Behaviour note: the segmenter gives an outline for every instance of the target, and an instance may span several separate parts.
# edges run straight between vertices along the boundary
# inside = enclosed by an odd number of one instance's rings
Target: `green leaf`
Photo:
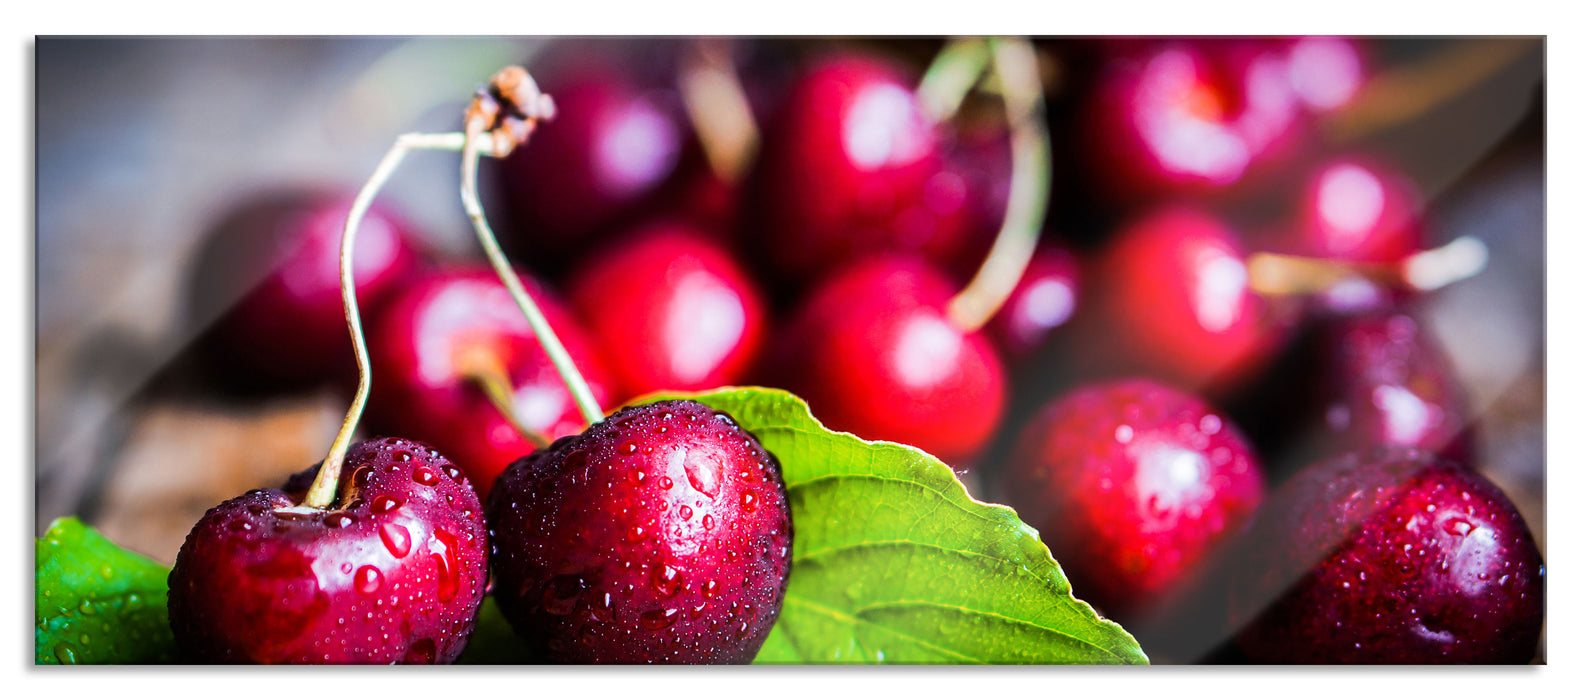
[[[947,465],[915,447],[867,440],[823,428],[800,398],[781,390],[735,387],[697,394],[669,394],[641,399],[690,398],[726,412],[757,437],[780,461],[788,488],[794,532],[791,575],[783,609],[755,664],[906,663],[1081,664],[1148,663],[1131,634],[1071,595],[1069,583],[1034,529],[1022,522],[1011,508],[972,499]]]
[[[174,661],[176,653],[166,610],[168,567],[123,549],[73,517],[55,520],[43,538],[35,541],[35,664],[130,664]]]

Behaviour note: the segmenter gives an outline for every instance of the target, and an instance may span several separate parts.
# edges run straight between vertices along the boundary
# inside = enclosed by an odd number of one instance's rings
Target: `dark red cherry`
[[[192,662],[282,664],[335,664],[450,663],[467,644],[486,587],[488,546],[482,507],[465,477],[445,458],[423,444],[396,438],[383,438],[354,445],[343,466],[341,488],[345,501],[330,511],[296,506],[319,467],[298,474],[285,489],[256,489],[209,510],[186,537],[169,577],[169,610],[172,632],[184,658]]]
[[[966,185],[960,175],[944,168],[934,124],[922,113],[914,94],[916,80],[898,65],[870,56],[844,54],[825,58],[808,70],[791,88],[765,126],[761,153],[753,179],[755,237],[768,269],[789,280],[806,282],[839,264],[882,252],[913,251],[942,262],[960,254],[965,220]]]
[[[944,311],[953,291],[946,277],[925,263],[912,258],[880,257],[861,262],[835,273],[819,285],[798,309],[775,343],[777,382],[807,400],[814,415],[832,429],[851,432],[865,439],[894,441],[915,446],[958,468],[966,468],[998,428],[1007,392],[1001,363],[984,333],[962,331],[947,318]]]
[[[493,543],[494,598],[519,635],[552,662],[564,663],[750,663],[779,615],[791,560],[792,524],[779,462],[729,416],[693,401],[665,401],[622,409],[579,435],[567,437],[514,463],[501,477],[487,504]]]
[[[1237,636],[1238,647],[1252,661],[1283,664],[1524,664],[1534,658],[1544,615],[1544,563],[1527,525],[1511,501],[1496,486],[1472,470],[1404,447],[1343,455],[1308,467],[1280,488],[1261,511],[1232,590],[1232,603],[1242,620],[1252,619]]]
[[[511,401],[517,418],[527,428],[549,438],[578,433],[585,425],[574,401],[524,317],[492,269],[474,265],[436,273],[405,288],[371,324],[370,351],[374,379],[367,417],[370,425],[427,440],[449,454],[482,494],[487,494],[498,473],[534,447],[491,402],[473,375],[495,364],[510,382]],[[570,314],[530,276],[519,276],[591,387],[596,401],[607,402],[614,392],[601,358]]]
[[[1084,385],[1049,403],[1022,431],[1014,454],[1001,476],[1003,498],[1041,535],[1072,580],[1074,593],[1117,619],[1136,619],[1182,588],[1214,550],[1230,540],[1256,509],[1264,494],[1260,464],[1235,426],[1219,411],[1193,396],[1149,380],[1133,379]]]
[[[238,205],[216,224],[194,263],[191,291],[193,323],[213,323],[202,343],[225,374],[246,374],[261,382],[301,385],[356,376],[341,298],[339,259],[341,239],[351,204],[351,196],[288,192],[258,197]],[[374,314],[421,263],[407,225],[384,206],[374,206],[360,224],[352,268],[359,305],[364,314]]]
[[[1043,345],[1049,336],[1071,319],[1078,306],[1080,272],[1076,257],[1064,247],[1053,244],[1044,244],[1035,252],[1012,294],[991,321],[988,327],[1001,348],[1011,357],[1024,358]]]
[[[1088,342],[1083,346],[1091,364],[1122,373],[1146,373],[1186,386],[1216,389],[1237,384],[1262,366],[1285,339],[1284,326],[1262,298],[1251,290],[1246,257],[1237,235],[1225,224],[1201,210],[1178,207],[1159,210],[1123,225],[1100,255],[1092,279]]]
[[[736,383],[755,360],[765,333],[766,309],[758,288],[728,250],[691,225],[676,223],[653,223],[630,232],[613,245],[590,255],[574,275],[569,288],[572,302],[607,359],[624,398],[661,390],[696,391]]]
[[[515,150],[501,165],[504,202],[515,224],[511,243],[532,268],[548,273],[552,265],[588,249],[646,204],[676,170],[689,130],[678,96],[671,87],[649,87],[613,59],[601,58],[569,65],[562,71],[546,77],[541,86],[555,101],[556,115],[552,125],[538,130],[523,148]]]

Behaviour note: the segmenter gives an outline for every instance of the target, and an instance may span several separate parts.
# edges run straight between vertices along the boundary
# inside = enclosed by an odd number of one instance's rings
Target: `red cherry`
[[[403,290],[371,327],[370,358],[373,365],[373,398],[369,401],[367,421],[380,429],[412,435],[444,449],[465,472],[481,494],[487,494],[498,472],[535,448],[492,403],[468,371],[479,363],[497,362],[514,388],[511,400],[523,426],[550,438],[579,433],[585,425],[575,402],[510,294],[491,269],[482,266],[452,269],[429,276]],[[520,275],[524,285],[570,354],[602,406],[612,395],[602,360],[569,313],[530,276]]]
[[[1079,301],[1079,268],[1075,256],[1065,248],[1052,244],[1044,244],[1035,252],[1016,287],[988,327],[1001,348],[1011,357],[1024,358],[1043,345],[1050,335],[1072,318]]]
[[[946,317],[944,309],[953,292],[944,275],[917,259],[884,257],[857,263],[836,273],[819,285],[801,306],[775,345],[782,384],[808,401],[814,415],[832,429],[850,432],[866,439],[895,441],[915,446],[959,468],[967,467],[998,428],[1006,393],[1004,374],[999,359],[984,334],[963,332]]]
[[[1365,79],[1366,71],[1361,48],[1354,40],[1341,37],[1311,36],[1295,39],[1287,48],[1287,61],[1290,83],[1293,91],[1304,107],[1315,112],[1331,112],[1348,104],[1360,89]]]
[[[1100,257],[1094,279],[1093,331],[1095,340],[1087,349],[1096,365],[1122,371],[1147,372],[1186,386],[1218,388],[1235,384],[1263,365],[1284,338],[1284,332],[1262,299],[1250,289],[1246,256],[1234,232],[1214,217],[1192,208],[1171,208],[1154,212],[1123,226]]]
[[[856,55],[840,55],[822,60],[794,84],[765,128],[762,150],[753,179],[757,224],[768,266],[786,278],[807,282],[837,263],[881,252],[915,251],[937,261],[949,260],[961,250],[965,220],[966,186],[961,176],[944,168],[936,132],[914,98],[915,82],[901,68],[881,59]]]
[[[1083,118],[1087,156],[1114,196],[1122,200],[1171,192],[1220,190],[1241,180],[1246,172],[1283,142],[1297,121],[1296,101],[1282,55],[1263,42],[1173,42],[1157,43],[1126,42],[1107,63]]]
[[[1237,635],[1237,644],[1253,662],[1285,664],[1524,664],[1534,659],[1544,618],[1544,564],[1526,522],[1505,494],[1478,473],[1413,449],[1395,448],[1345,455],[1311,465],[1278,489],[1261,512],[1232,586],[1232,603],[1240,620],[1255,618]]]
[[[1306,187],[1301,202],[1297,250],[1300,254],[1346,261],[1388,263],[1398,262],[1423,248],[1422,199],[1410,181],[1392,170],[1359,157],[1348,157],[1333,160],[1318,169]]]
[[[274,383],[307,384],[335,379],[350,380],[355,371],[341,297],[339,260],[341,239],[351,201],[349,196],[289,192],[255,198],[232,209],[216,227],[196,260],[192,281],[193,319],[200,323],[214,322],[203,343],[227,374],[247,374]],[[386,208],[375,205],[362,222],[352,264],[358,301],[363,314],[374,314],[421,263],[406,224]]]
[[[1132,618],[1151,610],[1160,600],[1181,589],[1212,551],[1228,540],[1252,514],[1264,495],[1260,464],[1235,426],[1203,400],[1151,381],[1138,379],[1091,384],[1074,390],[1046,406],[1022,431],[1016,450],[1003,475],[1003,497],[1040,534],[1071,577],[1075,593],[1113,617]]]
[[[354,489],[350,502],[333,510],[294,507],[317,472],[317,466],[294,477],[285,489],[256,489],[209,510],[186,537],[169,577],[169,614],[175,640],[185,658],[205,663],[334,664],[451,663],[465,647],[485,592],[489,550],[481,504],[463,476],[443,456],[421,444],[397,438],[383,438],[354,445],[343,466],[341,490]]]
[[[604,350],[625,398],[660,390],[695,391],[736,383],[755,360],[763,341],[766,311],[759,290],[727,250],[690,225],[658,222],[633,231],[618,243],[589,257],[571,281],[571,298],[596,343]]]

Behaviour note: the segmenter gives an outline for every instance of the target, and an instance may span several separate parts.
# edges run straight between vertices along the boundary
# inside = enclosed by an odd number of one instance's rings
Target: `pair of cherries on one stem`
[[[778,613],[789,564],[790,521],[777,462],[729,417],[691,401],[663,402],[628,408],[605,420],[568,353],[497,247],[476,199],[474,178],[480,149],[499,156],[524,139],[553,109],[521,69],[506,69],[469,109],[467,134],[408,135],[400,138],[352,207],[341,248],[341,288],[360,372],[358,393],[326,462],[279,490],[260,489],[211,509],[189,535],[171,575],[171,623],[183,653],[194,660],[289,663],[450,662],[460,653],[472,628],[491,559],[496,565],[496,596],[511,622],[541,652],[556,660],[632,662],[746,662],[756,652]],[[371,385],[352,275],[353,234],[379,186],[408,151],[422,147],[463,151],[462,200],[494,267],[592,427],[514,464],[488,502],[489,535],[483,507],[461,470],[427,446],[396,438],[349,444]],[[634,505],[634,487],[653,488]],[[608,531],[590,538],[588,526]]]

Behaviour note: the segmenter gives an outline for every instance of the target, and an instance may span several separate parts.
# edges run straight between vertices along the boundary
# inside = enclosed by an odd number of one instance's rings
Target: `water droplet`
[[[354,579],[354,584],[361,593],[370,595],[378,591],[382,585],[383,581],[382,573],[375,567],[370,565],[364,565],[358,569]]]
[[[668,564],[656,568],[653,580],[655,590],[665,597],[674,596],[679,590],[683,582],[678,570]]]
[[[374,498],[371,508],[374,513],[385,513],[400,507],[403,503],[403,500],[387,495],[381,495]]]
[[[413,474],[413,481],[421,485],[433,487],[439,483],[439,477],[435,472],[426,467],[418,467]]]
[[[719,583],[715,580],[710,579],[706,582],[703,589],[705,595],[710,598],[714,598],[719,589]]]
[[[53,648],[55,657],[59,663],[67,665],[77,664],[77,650],[67,642],[59,642]]]
[[[1114,430],[1114,437],[1116,441],[1122,444],[1126,444],[1130,442],[1134,436],[1134,432],[1132,427],[1123,423]]]
[[[346,562],[341,565],[340,569],[343,574],[349,574],[353,571],[353,566],[350,562]]]
[[[335,512],[330,514],[325,518],[326,525],[333,528],[342,528],[350,526],[356,522],[354,517],[344,512]]]
[[[644,528],[638,525],[632,525],[627,530],[626,537],[629,542],[636,542],[641,540],[646,536],[646,532]]]
[[[741,506],[744,511],[753,512],[756,508],[756,502],[752,493],[743,493],[741,501]]]
[[[679,609],[675,608],[660,610],[651,610],[643,613],[640,617],[641,624],[646,629],[654,631],[670,627],[676,620]]]
[[[711,515],[707,514],[704,517],[702,522],[705,530],[712,530],[714,526],[714,520]]]
[[[1459,536],[1466,536],[1476,527],[1464,519],[1454,517],[1445,520],[1442,526],[1443,530],[1448,534]]]
[[[397,523],[387,523],[380,528],[379,532],[381,539],[390,553],[397,558],[404,558],[411,550],[411,537],[409,531],[403,526]]]
[[[646,480],[646,473],[641,470],[632,470],[627,473],[628,479],[634,485],[640,485]]]
[[[703,459],[686,460],[687,454],[686,447],[679,447],[672,453],[671,460],[672,468],[678,462],[682,462],[689,482],[693,489],[712,498],[718,493],[718,465],[711,460]]]
[[[662,477],[659,483],[662,489],[668,490],[674,486],[674,482],[671,478],[667,476],[668,477]]]
[[[617,450],[618,454],[625,456],[629,456],[634,454],[637,452],[638,448],[635,442],[628,440],[618,445]]]
[[[436,567],[436,575],[437,595],[441,601],[451,601],[459,590],[461,580],[462,570],[459,560],[460,553],[457,540],[453,534],[443,530],[436,530],[429,543],[430,556]]]
[[[692,508],[683,504],[679,509],[678,512],[683,521],[690,520],[693,514]]]

